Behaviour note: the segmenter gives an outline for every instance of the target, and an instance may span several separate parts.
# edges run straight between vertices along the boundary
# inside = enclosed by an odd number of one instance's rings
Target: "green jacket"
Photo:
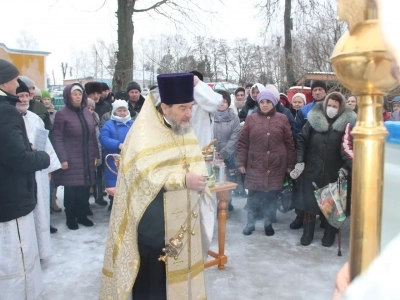
[[[45,127],[45,129],[50,130],[54,127],[53,126],[52,123],[50,119],[50,115],[46,107],[40,102],[34,100],[30,100],[29,104],[29,108],[28,110],[36,114],[43,120]]]

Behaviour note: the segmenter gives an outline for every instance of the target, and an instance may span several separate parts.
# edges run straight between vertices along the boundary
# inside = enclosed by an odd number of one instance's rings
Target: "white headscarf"
[[[260,83],[255,83],[251,88],[250,92],[250,96],[253,100],[257,102],[257,99],[254,99],[252,96],[252,92],[254,88],[257,88],[258,89],[260,93],[266,89],[265,86]]]

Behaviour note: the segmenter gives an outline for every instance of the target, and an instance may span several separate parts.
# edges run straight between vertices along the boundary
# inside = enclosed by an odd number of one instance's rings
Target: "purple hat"
[[[193,95],[194,91],[194,75],[190,73],[174,73],[172,74],[166,74],[158,75],[157,78],[158,85],[161,102],[168,105],[189,103],[195,100]]]
[[[257,101],[259,104],[261,100],[268,100],[272,102],[273,106],[277,106],[276,105],[278,101],[277,97],[276,97],[272,91],[268,90],[265,90],[261,92],[257,95]]]

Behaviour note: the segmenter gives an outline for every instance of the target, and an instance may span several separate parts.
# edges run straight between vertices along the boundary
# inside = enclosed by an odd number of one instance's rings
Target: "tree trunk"
[[[292,41],[291,32],[292,28],[291,19],[291,12],[292,0],[285,0],[284,23],[284,33],[285,43],[284,48],[285,56],[286,78],[287,79],[286,88],[288,88],[293,85],[295,81],[293,64],[292,45]]]
[[[137,0],[118,0],[118,8],[117,12],[118,26],[118,44],[117,61],[114,74],[113,81],[113,88],[112,88],[114,92],[118,91],[125,90],[127,86],[127,84],[133,80],[133,42],[134,28],[132,18],[135,2]]]
[[[229,78],[228,71],[229,73],[229,68],[227,60],[225,60],[225,64],[226,78],[226,82],[229,82]]]

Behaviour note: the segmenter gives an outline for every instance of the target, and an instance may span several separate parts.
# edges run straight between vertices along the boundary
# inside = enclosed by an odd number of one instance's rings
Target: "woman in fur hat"
[[[310,245],[313,239],[316,220],[316,215],[321,213],[315,198],[313,182],[319,187],[323,187],[330,183],[337,181],[339,168],[344,167],[345,163],[341,154],[341,144],[344,131],[347,124],[354,121],[357,117],[351,108],[347,106],[346,101],[342,93],[334,92],[326,96],[324,101],[316,103],[308,114],[308,120],[297,137],[297,163],[295,168],[291,173],[291,178],[298,179],[298,194],[295,201],[295,208],[304,213],[303,226],[303,234],[300,241],[302,245],[306,246]],[[324,235],[322,239],[322,245],[329,248],[334,242],[337,229],[326,223],[325,228]]]

